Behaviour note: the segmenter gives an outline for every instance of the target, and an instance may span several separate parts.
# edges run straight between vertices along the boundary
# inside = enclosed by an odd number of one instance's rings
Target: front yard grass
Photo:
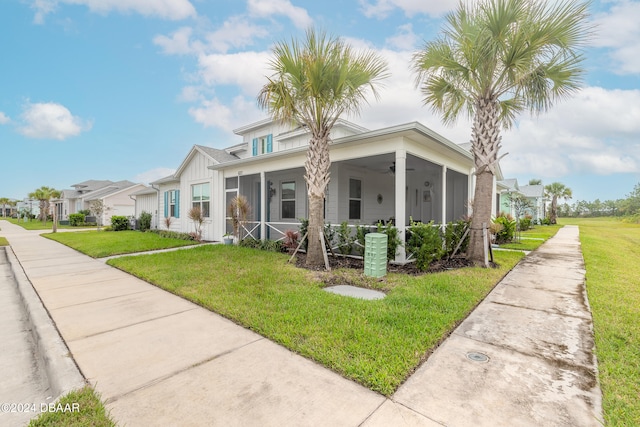
[[[4,218],[0,218],[0,220],[5,220],[14,224],[22,227],[27,230],[52,230],[53,226],[53,221],[48,221],[43,224],[43,222],[36,219],[31,220],[27,222],[24,222],[20,219],[10,218],[6,217]],[[74,227],[66,225],[58,225],[59,229],[85,228],[86,227]],[[87,227],[91,227],[95,228],[95,226],[85,226]]]
[[[341,296],[323,291],[323,278],[332,273],[319,273],[297,268],[287,263],[288,255],[234,246],[210,245],[187,250],[113,259],[108,263],[220,314],[284,346],[374,390],[389,397],[417,366],[487,294],[494,286],[524,255],[518,252],[502,252],[495,255],[501,267],[494,269],[468,268],[418,276],[391,274],[374,286],[389,292],[383,300],[368,301]],[[339,277],[367,283],[371,281],[359,279],[360,271],[339,271]]]
[[[87,231],[43,234],[43,237],[62,243],[92,257],[97,258],[115,255],[186,246],[197,244],[198,242],[162,237],[154,233],[148,233],[136,231],[121,231],[115,232],[111,231],[91,230]]]
[[[640,225],[627,223],[611,218],[579,219],[561,218],[561,224],[577,224],[580,228],[580,238],[586,266],[586,277],[587,291],[593,317],[600,383],[603,393],[603,407],[606,424],[612,426],[640,426]]]
[[[500,248],[509,249],[528,251],[532,251],[536,249],[540,246],[547,240],[555,235],[561,226],[557,224],[547,226],[539,225],[529,230],[523,231],[521,233],[521,240],[518,242],[514,242],[502,244],[499,245]]]
[[[0,246],[8,246],[9,244],[9,243],[5,237],[0,236]]]

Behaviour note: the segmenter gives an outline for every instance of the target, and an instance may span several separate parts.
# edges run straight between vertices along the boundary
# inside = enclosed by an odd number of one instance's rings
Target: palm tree
[[[292,39],[290,44],[281,41],[274,46],[270,68],[274,73],[259,93],[258,103],[269,112],[273,118],[306,126],[311,134],[305,164],[305,179],[308,189],[309,211],[307,266],[319,266],[324,264],[320,236],[324,223],[323,203],[329,178],[330,159],[329,155],[330,131],[342,114],[357,114],[370,91],[377,99],[377,88],[381,80],[388,76],[386,62],[373,52],[357,53],[340,39],[309,29],[303,42]]]
[[[8,198],[4,197],[3,197],[1,198],[0,199],[0,206],[2,211],[2,215],[0,216],[5,217],[6,215],[6,206],[9,205],[10,200]]]
[[[540,179],[530,179],[528,183],[528,185],[542,185],[542,180]]]
[[[441,37],[426,44],[423,50],[415,54],[411,65],[416,75],[416,83],[424,96],[424,102],[441,115],[445,123],[451,124],[460,116],[465,115],[473,119],[471,140],[476,179],[473,209],[471,240],[467,256],[474,262],[484,264],[483,224],[490,224],[493,181],[498,163],[501,144],[501,127],[508,128],[514,123],[518,114],[528,110],[533,113],[545,112],[556,100],[564,98],[577,90],[583,74],[581,48],[588,40],[590,28],[587,23],[587,4],[572,0],[563,0],[551,2],[528,0],[481,0],[473,2],[461,1],[457,9],[446,17],[447,25]]]
[[[551,224],[557,224],[557,204],[558,198],[562,198],[566,200],[570,199],[572,196],[572,190],[563,184],[558,182],[555,182],[546,186],[545,187],[545,196],[552,199],[551,204],[549,217]]]
[[[40,211],[39,216],[43,223],[46,223],[50,205],[50,200],[55,199],[60,197],[61,193],[60,191],[50,187],[43,186],[28,194],[28,197],[39,201],[39,205]],[[57,232],[57,226],[56,209],[54,209],[53,214],[53,232]]]

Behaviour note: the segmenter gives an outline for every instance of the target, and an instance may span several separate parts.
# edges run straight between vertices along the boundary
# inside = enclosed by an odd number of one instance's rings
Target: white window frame
[[[353,177],[350,177],[348,187],[348,220],[362,220],[363,204],[363,190],[362,179]],[[358,181],[360,184],[360,197],[355,197],[351,193],[351,181]],[[357,218],[351,216],[351,201],[359,201],[359,213]]]
[[[210,192],[211,186],[209,182],[200,182],[202,183],[191,184],[191,207],[199,207],[205,218],[210,218],[211,206],[211,199]],[[196,188],[200,188],[200,195],[196,196],[194,194]],[[203,187],[206,186],[208,191],[204,195]],[[206,202],[207,206],[207,209],[202,208]],[[196,201],[196,197],[199,199]]]

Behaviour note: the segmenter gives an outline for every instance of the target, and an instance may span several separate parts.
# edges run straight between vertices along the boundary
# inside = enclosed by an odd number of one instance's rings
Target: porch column
[[[468,176],[468,198],[467,215],[470,217],[472,214],[472,200],[474,200],[475,192],[475,168],[470,168]]]
[[[398,231],[399,237],[403,244],[399,246],[395,261],[404,264],[406,261],[406,255],[404,243],[406,238],[406,227],[405,223],[406,211],[406,150],[401,149],[396,151],[395,164],[395,225]]]
[[[266,222],[266,185],[265,172],[261,170],[260,175],[260,189],[261,187],[260,196],[260,200],[261,198],[260,204],[261,208],[260,217],[260,232],[261,240],[266,240],[267,236],[266,229],[267,229]]]
[[[447,168],[445,164],[442,167],[442,190],[441,188],[442,194],[442,218],[441,216],[443,230],[447,220],[446,221],[447,207]]]

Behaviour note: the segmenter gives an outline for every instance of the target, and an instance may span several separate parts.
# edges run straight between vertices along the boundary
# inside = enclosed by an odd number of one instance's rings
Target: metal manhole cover
[[[466,355],[469,360],[477,362],[488,362],[490,358],[486,355],[482,353],[476,352],[470,352]]]

